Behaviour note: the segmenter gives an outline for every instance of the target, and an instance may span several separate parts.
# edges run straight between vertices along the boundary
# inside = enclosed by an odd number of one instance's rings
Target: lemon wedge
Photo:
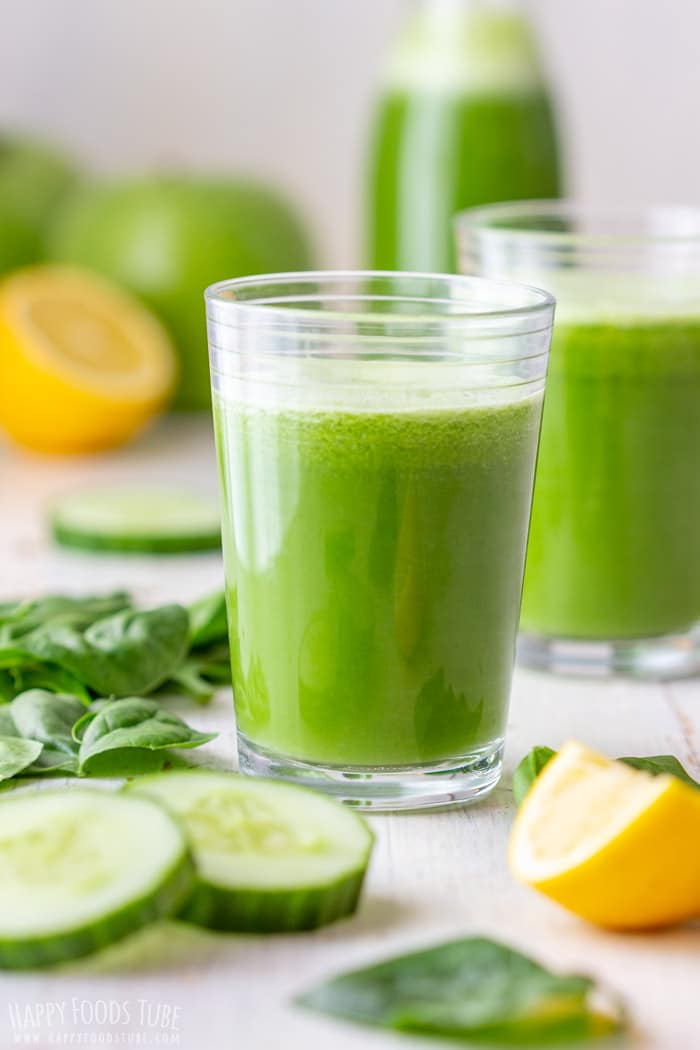
[[[609,929],[636,930],[659,928],[700,917],[700,791],[669,775],[653,776],[604,757],[575,742],[566,743],[538,777],[520,809],[511,835],[509,859],[513,876],[588,921]]]
[[[0,283],[0,423],[17,443],[39,451],[53,453],[77,453],[94,451],[120,444],[134,434],[163,406],[174,389],[177,359],[162,325],[131,296],[87,271],[55,266],[37,266],[11,274]]]

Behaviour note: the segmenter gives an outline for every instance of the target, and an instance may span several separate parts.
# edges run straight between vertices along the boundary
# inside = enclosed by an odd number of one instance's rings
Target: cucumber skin
[[[197,877],[192,855],[187,851],[182,854],[171,868],[157,892],[128,903],[123,907],[78,929],[65,933],[58,931],[47,936],[24,939],[0,939],[0,970],[21,970],[41,968],[85,956],[110,945],[154,921],[176,915],[186,900],[191,896],[193,883]]]
[[[262,934],[300,932],[316,929],[351,915],[357,908],[366,872],[366,865],[337,880],[335,884],[289,890],[260,890],[222,887],[201,879],[197,880],[191,895],[177,916],[181,920],[220,932]]]
[[[219,550],[221,546],[221,538],[220,531],[196,534],[190,536],[178,535],[160,537],[143,535],[124,536],[84,532],[65,525],[55,518],[50,523],[52,539],[59,545],[73,549],[97,552],[107,552],[141,554],[172,554]]]
[[[373,851],[375,835],[361,815],[355,812],[354,817],[360,821],[367,833],[367,848],[355,869],[337,878],[334,883],[288,889],[264,889],[228,886],[211,882],[198,875],[190,895],[177,915],[180,920],[215,931],[233,933],[266,934],[301,932],[316,929],[352,915],[356,911]],[[161,781],[168,773],[157,773],[139,778],[121,789],[126,793],[141,793],[148,798],[153,798],[146,786],[148,781]],[[186,822],[159,797],[158,802],[178,820],[187,836]],[[282,782],[287,790],[308,794],[310,789],[299,785]],[[211,771],[189,770],[186,775],[190,777],[205,776]],[[241,776],[233,773],[217,773],[222,778]],[[271,781],[280,787],[281,782]]]

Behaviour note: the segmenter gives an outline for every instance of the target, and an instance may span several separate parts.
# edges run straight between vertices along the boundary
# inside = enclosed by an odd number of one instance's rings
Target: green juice
[[[503,736],[509,695],[542,396],[532,394],[516,402],[380,411],[262,407],[218,397],[215,412],[225,505],[225,549],[232,638],[234,696],[239,731],[258,746],[291,758],[333,766],[403,766],[452,759],[497,745]]]
[[[656,636],[685,630],[700,619],[700,317],[672,320],[618,320],[555,324],[529,546],[521,625],[525,631],[575,639],[627,639]]]
[[[437,2],[424,4],[406,26],[390,58],[374,122],[369,179],[369,261],[374,268],[451,272],[454,268],[452,220],[461,209],[488,202],[558,196],[560,189],[557,139],[550,99],[542,76],[538,54],[526,17],[506,4],[495,8],[478,0],[448,4]]]
[[[551,106],[545,94],[536,91],[509,95],[449,95],[395,91],[384,97],[378,114],[371,188],[370,261],[373,268],[451,272],[454,268],[452,218],[463,209],[488,202],[557,196],[560,188]]]

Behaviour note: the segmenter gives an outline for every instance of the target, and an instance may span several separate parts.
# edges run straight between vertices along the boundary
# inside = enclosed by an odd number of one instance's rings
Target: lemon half
[[[595,753],[576,742],[568,742],[550,762],[536,780],[519,811],[510,840],[510,867],[515,877],[585,919],[603,927],[620,930],[653,929],[700,917],[700,792],[671,775],[652,776]]]
[[[0,282],[0,423],[18,444],[50,454],[89,452],[117,445],[130,437],[164,405],[175,387],[176,357],[167,335],[158,321],[131,296],[87,271],[55,266],[38,266],[17,272]]]

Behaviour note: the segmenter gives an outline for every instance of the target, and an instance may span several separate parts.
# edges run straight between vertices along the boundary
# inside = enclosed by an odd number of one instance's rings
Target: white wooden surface
[[[164,925],[62,973],[0,977],[0,1050],[16,1045],[127,1045],[178,1045],[188,1050],[268,1050],[330,1047],[335,1050],[390,1050],[394,1047],[446,1045],[359,1029],[302,1012],[290,1005],[290,997],[328,975],[443,938],[478,933],[492,934],[527,950],[554,967],[592,973],[623,994],[634,1022],[630,1047],[648,1050],[698,1050],[700,1046],[700,925],[644,937],[612,935],[591,928],[513,882],[506,867],[506,843],[513,812],[509,773],[525,751],[538,742],[556,746],[571,735],[612,755],[673,753],[700,776],[700,681],[649,686],[620,680],[586,683],[519,672],[515,678],[504,779],[489,800],[476,807],[428,814],[374,817],[377,844],[361,910],[355,919],[310,935],[264,938],[237,938],[205,934],[177,924]],[[207,426],[184,421],[166,424],[124,452],[86,461],[48,461],[0,448],[0,598],[58,590],[85,591],[126,585],[145,601],[186,600],[221,584],[221,565],[214,555],[161,559],[100,557],[57,552],[45,539],[42,509],[53,496],[92,479],[169,479],[216,489],[214,464]],[[207,712],[187,706],[190,721],[222,731],[210,754],[224,766],[234,767],[234,737],[230,695],[224,692]],[[120,1014],[114,1024],[89,1023],[99,1000]],[[159,1004],[177,1010],[175,1027],[160,1029],[155,1022]],[[51,1012],[50,1023],[32,1029],[42,1007]],[[12,1023],[20,1010],[25,1023],[19,1040]],[[683,863],[683,857],[668,857],[669,864]]]

